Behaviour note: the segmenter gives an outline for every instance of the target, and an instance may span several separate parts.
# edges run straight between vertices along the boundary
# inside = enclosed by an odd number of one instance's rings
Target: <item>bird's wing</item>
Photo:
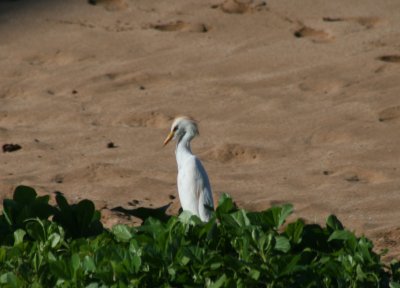
[[[198,186],[199,186],[198,174],[195,163],[194,157],[193,157],[186,160],[186,161],[179,170],[178,175],[178,191],[181,204],[183,210],[191,212],[192,214],[199,215],[198,211],[198,207],[199,191]]]
[[[198,206],[200,217],[203,221],[208,221],[209,218],[214,207],[211,187],[208,176],[200,160],[196,158],[195,160],[196,168],[195,182],[196,184],[196,195],[199,202],[199,206]]]

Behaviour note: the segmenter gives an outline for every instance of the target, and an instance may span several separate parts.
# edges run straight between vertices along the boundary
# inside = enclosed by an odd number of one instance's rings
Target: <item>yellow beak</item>
[[[168,135],[166,139],[164,140],[163,145],[164,146],[165,146],[171,141],[174,136],[174,132],[171,131]]]

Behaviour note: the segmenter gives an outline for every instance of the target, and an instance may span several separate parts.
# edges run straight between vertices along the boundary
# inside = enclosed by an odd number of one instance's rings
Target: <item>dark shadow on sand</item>
[[[122,214],[136,217],[144,221],[149,218],[151,217],[159,220],[163,222],[167,222],[171,217],[170,215],[166,214],[167,209],[169,208],[172,203],[171,201],[169,204],[156,208],[151,208],[141,207],[133,209],[126,209],[120,206],[111,209],[111,211],[116,212],[122,213]]]

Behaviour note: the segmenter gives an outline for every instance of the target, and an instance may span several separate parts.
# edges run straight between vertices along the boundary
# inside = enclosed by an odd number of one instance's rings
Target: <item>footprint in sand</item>
[[[147,27],[160,31],[165,32],[172,32],[176,31],[191,32],[204,33],[208,32],[210,28],[206,25],[202,23],[191,23],[178,20],[179,21],[175,21],[164,23],[151,24]]]
[[[341,91],[344,85],[342,81],[330,79],[318,79],[312,78],[314,79],[308,79],[305,81],[299,84],[299,89],[304,92],[308,92],[313,94],[314,95],[319,95],[324,94],[328,95],[337,93]]]
[[[384,55],[377,58],[377,59],[384,62],[395,63],[400,63],[400,55]]]
[[[128,9],[129,6],[127,0],[88,0],[88,3],[92,5],[96,5],[98,4],[104,6],[104,8],[108,11],[113,12],[118,11],[122,11]]]
[[[92,77],[88,82],[88,85],[92,85],[97,86],[97,91],[100,93],[126,89],[131,89],[133,88],[143,90],[155,83],[165,83],[169,81],[170,75],[166,73],[150,73],[146,72],[126,71],[117,71],[115,72],[109,72]]]
[[[323,175],[336,178],[340,180],[355,184],[359,183],[366,184],[377,184],[384,183],[390,180],[388,175],[381,171],[373,169],[350,166],[346,167],[339,167],[333,170],[327,170],[323,171]]]
[[[326,31],[322,30],[318,30],[310,27],[304,26],[302,26],[302,27],[294,32],[294,36],[298,38],[309,38],[312,42],[317,43],[326,43],[330,42],[334,40],[334,36],[329,33]]]
[[[381,18],[375,17],[356,17],[354,18],[349,18],[351,22],[352,21],[353,21],[359,24],[368,29],[374,28],[384,22]]]
[[[342,21],[354,22],[368,29],[374,28],[384,22],[383,21],[382,19],[377,17],[323,17],[323,21],[328,22],[344,22]]]
[[[64,181],[64,176],[60,174],[55,175],[52,179],[52,182],[54,182],[58,184],[62,184]]]
[[[400,118],[400,106],[394,106],[381,110],[378,114],[378,118],[380,122],[392,121],[393,120]]]
[[[212,148],[202,154],[202,158],[206,160],[215,161],[223,163],[238,162],[243,163],[247,163],[257,161],[261,157],[262,151],[260,148],[245,146],[237,144],[225,144]]]
[[[119,20],[117,20],[115,24],[111,26],[103,26],[104,30],[111,32],[125,32],[134,30],[134,29],[133,25],[129,22],[123,22]]]
[[[224,12],[230,14],[243,14],[256,11],[260,11],[266,7],[266,1],[254,0],[225,0],[222,4],[218,5],[214,5],[210,7],[214,9],[219,8]]]
[[[164,113],[153,111],[149,112],[148,112],[130,115],[129,116],[122,119],[118,120],[118,124],[121,124],[125,126],[132,127],[143,127],[160,128],[164,128],[169,127],[170,123],[173,118],[172,116],[164,114]]]
[[[354,167],[343,167],[334,170],[336,171],[330,170],[325,170],[321,173],[325,176],[333,177],[337,179],[351,183],[375,184],[384,183],[388,181],[388,177],[383,172],[376,170],[366,168]]]
[[[346,181],[350,183],[357,183],[376,184],[383,183],[387,181],[387,176],[382,173],[382,172],[370,169],[368,169],[353,167],[355,168],[351,168],[343,169],[343,171],[338,171],[336,174],[340,177]]]

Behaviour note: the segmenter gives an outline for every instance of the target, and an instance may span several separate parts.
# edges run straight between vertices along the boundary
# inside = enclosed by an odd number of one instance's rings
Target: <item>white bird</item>
[[[178,169],[177,182],[179,198],[181,203],[181,206],[184,211],[188,211],[197,216],[204,222],[209,221],[212,211],[214,207],[211,187],[207,173],[199,159],[192,153],[190,145],[191,140],[196,136],[199,135],[197,123],[191,118],[184,116],[174,118],[170,132],[164,142],[164,146],[168,144],[172,139],[177,142],[175,152]]]

